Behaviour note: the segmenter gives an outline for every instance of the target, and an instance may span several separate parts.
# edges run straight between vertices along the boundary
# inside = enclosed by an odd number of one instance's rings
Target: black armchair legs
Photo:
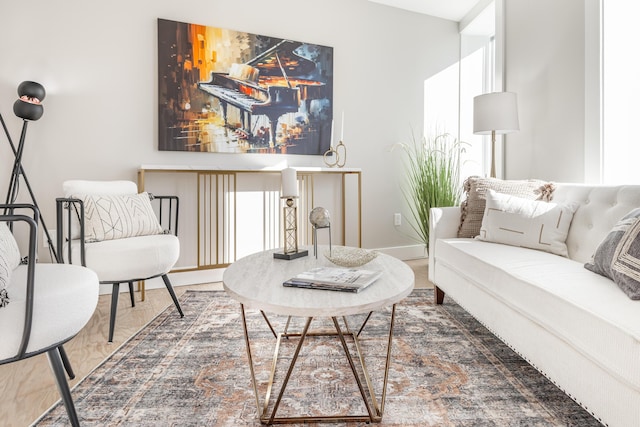
[[[113,283],[110,312],[109,335],[108,342],[113,342],[113,338],[115,327],[115,323],[116,317],[120,283]],[[176,295],[168,277],[166,274],[161,276],[168,291],[181,317],[184,317],[184,315]],[[135,307],[135,302],[133,290],[133,280],[128,282],[132,308]]]

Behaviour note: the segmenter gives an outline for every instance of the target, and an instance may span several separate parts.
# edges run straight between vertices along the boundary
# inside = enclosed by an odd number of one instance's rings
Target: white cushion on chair
[[[89,269],[73,265],[61,264],[37,264],[35,270],[35,286],[32,330],[27,353],[39,350],[67,340],[77,334],[85,325],[94,313],[98,299],[99,287],[97,275]],[[0,361],[17,356],[23,333],[26,302],[26,287],[27,265],[20,265],[11,274],[11,303],[0,311],[0,325],[2,325],[2,336],[0,348]]]
[[[95,242],[85,244],[86,258],[86,266],[96,272],[101,282],[124,282],[139,279],[144,279],[168,273],[178,260],[180,249],[179,239],[175,236],[170,234],[161,234]],[[80,264],[80,243],[75,239],[72,243],[72,258],[73,264]],[[63,257],[67,258],[66,247]]]

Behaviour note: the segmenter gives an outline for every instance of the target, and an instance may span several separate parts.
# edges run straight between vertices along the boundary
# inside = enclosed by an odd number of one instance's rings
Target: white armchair
[[[46,352],[72,426],[79,426],[78,420],[65,375],[65,367],[73,379],[73,375],[62,346],[79,332],[93,315],[98,301],[99,285],[97,275],[89,269],[78,266],[53,263],[36,263],[38,211],[34,205],[0,205],[0,234],[0,324],[3,328],[0,349],[0,364],[11,363]],[[26,223],[29,239],[27,262],[21,261],[18,246],[7,223],[22,236]],[[24,209],[29,209],[31,215],[17,214]]]
[[[111,309],[108,341],[112,343],[114,331],[120,283],[128,283],[132,306],[136,306],[133,296],[133,282],[161,277],[181,317],[183,313],[167,274],[172,269],[179,257],[180,247],[177,235],[178,202],[177,197],[155,197],[161,201],[167,201],[168,206],[159,220],[153,210],[148,193],[138,193],[136,184],[130,181],[92,181],[72,180],[63,183],[64,198],[57,199],[57,251],[64,262],[86,266],[97,273],[100,283],[112,285]],[[159,224],[166,218],[167,231]]]

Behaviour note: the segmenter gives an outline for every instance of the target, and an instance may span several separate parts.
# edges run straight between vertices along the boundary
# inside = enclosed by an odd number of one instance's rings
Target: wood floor
[[[167,307],[173,304],[165,289],[148,290],[145,301],[139,301],[140,297],[137,293],[136,307],[131,307],[128,295],[124,294],[120,297],[113,344],[107,343],[110,299],[110,295],[101,295],[94,315],[84,329],[64,347],[70,359],[76,375],[75,379],[70,381],[71,388],[88,374],[123,343]],[[60,399],[46,355],[40,355],[22,361],[0,366],[0,425],[8,427],[28,426]],[[413,269],[416,275],[416,287],[432,287],[427,278],[426,258],[407,262]],[[223,289],[220,283],[198,285],[182,286],[174,288],[179,298],[187,289],[212,290]]]

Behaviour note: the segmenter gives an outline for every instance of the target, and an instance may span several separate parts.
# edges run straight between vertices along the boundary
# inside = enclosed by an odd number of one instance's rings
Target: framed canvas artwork
[[[158,19],[159,150],[166,151],[323,155],[331,146],[333,110],[333,48],[309,43],[162,19]]]

